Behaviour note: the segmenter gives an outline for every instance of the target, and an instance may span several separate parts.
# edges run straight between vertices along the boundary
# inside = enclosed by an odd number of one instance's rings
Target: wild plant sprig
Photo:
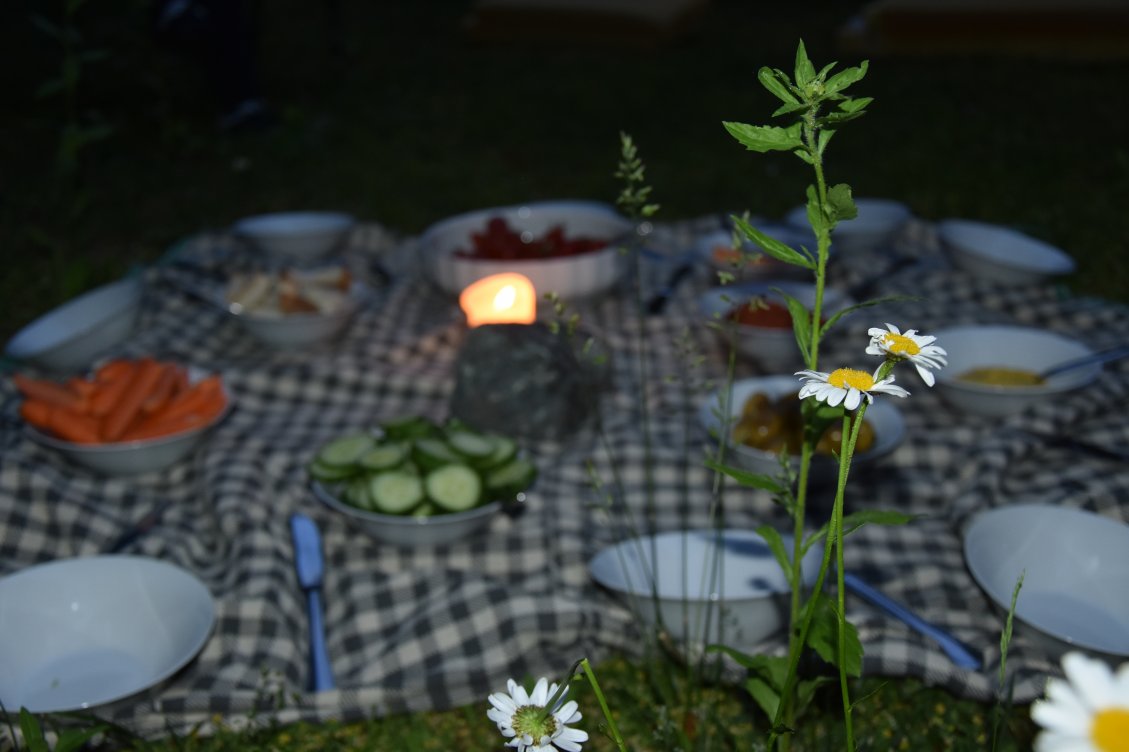
[[[758,81],[781,102],[773,117],[786,116],[792,120],[787,126],[759,126],[725,121],[724,128],[750,151],[790,151],[813,168],[814,182],[807,190],[807,217],[817,239],[814,257],[808,248],[795,249],[754,228],[747,220],[734,218],[736,227],[767,254],[783,262],[809,269],[814,275],[814,304],[810,310],[790,296],[784,296],[792,317],[794,331],[807,368],[813,371],[818,367],[821,338],[825,331],[822,314],[831,232],[839,221],[857,216],[849,185],[827,185],[823,167],[823,155],[839,124],[862,116],[870,98],[848,98],[842,91],[865,76],[868,63],[845,69],[829,77],[835,63],[816,71],[801,40],[797,48],[792,77],[778,69],[763,67],[758,73]],[[800,450],[800,461],[793,513],[793,549],[790,561],[781,563],[790,570],[791,594],[788,669],[780,690],[771,739],[787,747],[787,740],[776,731],[794,727],[794,691],[799,658],[809,636],[816,603],[834,547],[840,580],[842,576],[843,491],[864,408],[859,410],[853,431],[844,431],[840,462],[840,472],[827,542],[813,597],[805,606],[803,597],[802,553],[806,549],[804,530],[810,470],[818,434],[814,429],[818,406],[804,403],[805,431]],[[853,749],[849,699],[847,695],[847,627],[840,581],[838,611],[838,656],[848,748]]]

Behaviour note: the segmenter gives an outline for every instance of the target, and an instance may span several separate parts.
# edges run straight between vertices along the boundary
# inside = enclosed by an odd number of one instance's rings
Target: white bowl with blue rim
[[[5,353],[8,357],[55,373],[70,374],[86,369],[100,356],[128,338],[135,326],[139,315],[143,288],[140,276],[133,275],[81,294],[33,321],[18,332],[6,345]]]
[[[762,536],[755,531],[735,529],[670,531],[625,540],[599,551],[588,563],[593,580],[619,597],[644,624],[662,627],[676,641],[698,646],[714,643],[752,647],[779,633],[788,621],[790,587],[782,569]],[[822,547],[813,544],[802,559],[805,582],[813,583],[822,554]],[[783,535],[786,551],[792,551],[791,536]]]
[[[266,254],[280,261],[293,263],[319,261],[341,246],[356,223],[355,218],[347,213],[330,211],[297,211],[268,213],[244,218],[232,225],[232,232]]]
[[[1021,632],[1033,637],[1036,642],[1058,656],[1071,649],[1081,649],[1118,662],[1129,658],[1129,598],[1125,598],[1125,585],[1129,580],[1129,526],[1122,521],[1080,509],[1040,503],[1024,503],[999,507],[980,512],[970,520],[963,531],[963,553],[971,576],[1003,614],[1010,610],[1012,595],[1021,576],[1023,581],[1015,605],[1015,617],[1021,624]]]
[[[937,224],[938,239],[955,267],[981,279],[1007,285],[1028,285],[1073,272],[1076,266],[1074,260],[1063,251],[1047,243],[1010,228],[979,221],[963,219],[946,219]]]
[[[215,604],[207,587],[190,572],[167,562],[138,556],[104,555],[50,561],[23,569],[0,579],[0,621],[5,639],[0,640],[0,702],[11,712],[23,707],[36,714],[88,710],[131,698],[166,681],[193,660],[209,639],[215,622]]]

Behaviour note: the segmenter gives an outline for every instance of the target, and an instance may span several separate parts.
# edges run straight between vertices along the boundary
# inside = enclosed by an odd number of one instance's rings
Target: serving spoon
[[[1129,355],[1129,345],[1118,345],[1054,365],[1036,374],[1040,384],[1049,378],[1074,369],[1090,365],[1107,363]]]

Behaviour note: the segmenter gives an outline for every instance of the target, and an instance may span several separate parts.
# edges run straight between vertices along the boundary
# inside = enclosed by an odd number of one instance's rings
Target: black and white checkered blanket
[[[115,355],[152,355],[222,373],[237,406],[193,456],[160,473],[109,479],[70,464],[26,435],[16,416],[17,396],[9,379],[0,380],[4,421],[0,427],[0,575],[49,560],[98,554],[140,517],[167,499],[175,502],[130,552],[174,563],[200,577],[216,598],[218,617],[213,634],[198,658],[157,691],[108,710],[114,720],[154,735],[208,723],[217,715],[236,723],[278,691],[294,697],[278,715],[280,720],[344,718],[481,703],[510,676],[559,675],[580,657],[599,659],[639,649],[638,626],[624,605],[592,584],[586,564],[598,550],[622,537],[624,528],[596,501],[591,472],[620,479],[626,504],[641,515],[646,486],[653,484],[653,525],[660,530],[705,525],[712,475],[702,464],[704,435],[695,418],[704,389],[724,376],[726,358],[718,339],[701,321],[694,301],[714,275],[703,265],[679,288],[663,316],[642,316],[632,284],[573,308],[611,353],[612,385],[600,402],[605,445],[588,428],[562,442],[528,447],[541,472],[521,517],[498,516],[483,534],[444,547],[405,549],[377,543],[311,496],[305,466],[318,447],[333,437],[409,413],[446,418],[456,354],[465,331],[457,305],[420,276],[416,240],[365,224],[351,236],[347,258],[364,273],[378,266],[392,274],[337,341],[293,353],[260,345],[219,309],[185,293],[185,284],[230,271],[239,258],[229,237],[212,233],[188,239],[147,272],[143,313],[137,332]],[[908,429],[904,444],[873,468],[853,474],[847,506],[901,509],[923,515],[904,527],[866,526],[847,539],[847,564],[889,595],[976,648],[986,665],[979,673],[957,669],[928,639],[853,598],[850,615],[863,639],[867,674],[918,677],[974,700],[995,698],[1002,620],[964,568],[960,529],[969,516],[986,507],[1035,500],[1088,509],[1116,519],[1129,520],[1129,467],[1123,459],[1052,440],[1070,435],[1119,453],[1129,444],[1129,365],[1107,365],[1096,384],[1008,419],[990,420],[955,414],[918,381],[901,407]],[[868,327],[888,321],[927,332],[957,322],[1014,322],[1053,329],[1098,347],[1129,341],[1129,310],[1107,302],[1071,297],[1055,286],[1004,288],[973,279],[947,267],[929,223],[913,222],[889,254],[833,259],[831,283],[845,289],[875,278],[875,293],[910,293],[918,299],[851,317],[828,344],[824,362],[861,355]],[[305,511],[321,526],[327,563],[324,600],[329,649],[338,690],[307,693],[307,614],[294,569],[287,517]],[[657,225],[640,260],[639,282],[644,298],[658,287],[700,234],[717,228],[717,218]],[[1020,629],[1006,662],[1020,703],[1037,696],[1056,659]],[[765,493],[733,487],[725,499],[728,525],[750,528],[782,517]],[[643,449],[643,409],[651,416],[653,471],[648,480]],[[648,354],[648,386],[641,385],[635,356],[642,333]],[[737,363],[737,377],[758,373],[751,364]],[[904,255],[914,263],[888,267]]]

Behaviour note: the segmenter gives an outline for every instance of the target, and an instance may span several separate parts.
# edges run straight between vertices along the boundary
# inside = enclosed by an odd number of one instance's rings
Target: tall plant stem
[[[800,468],[797,480],[796,502],[793,514],[792,590],[790,606],[789,655],[796,659],[790,661],[789,670],[781,695],[781,707],[784,711],[782,719],[787,726],[793,727],[795,716],[792,688],[795,682],[799,656],[806,641],[807,629],[798,630],[794,627],[800,622],[803,606],[802,577],[802,555],[807,498],[811,464],[814,452],[813,440],[806,437],[801,446]],[[817,234],[817,247],[814,302],[811,314],[809,349],[804,355],[807,368],[817,370],[821,335],[822,313],[827,262],[830,244],[830,231],[821,223]],[[803,136],[814,172],[818,210],[823,213],[827,204],[827,191],[821,156],[817,146],[816,106],[812,106],[804,115]],[[788,749],[787,737],[780,737],[780,749]],[[826,567],[825,562],[820,578],[821,584]],[[819,592],[818,586],[813,592]]]

